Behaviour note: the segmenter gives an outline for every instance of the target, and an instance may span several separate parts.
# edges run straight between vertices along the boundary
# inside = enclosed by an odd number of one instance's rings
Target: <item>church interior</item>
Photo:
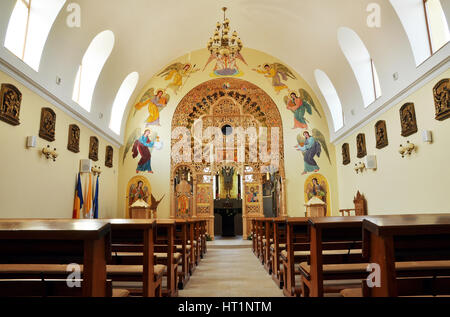
[[[450,33],[450,1],[446,0],[149,0],[1,0],[0,7],[0,171],[0,297],[300,297],[374,297],[450,297],[450,165]]]

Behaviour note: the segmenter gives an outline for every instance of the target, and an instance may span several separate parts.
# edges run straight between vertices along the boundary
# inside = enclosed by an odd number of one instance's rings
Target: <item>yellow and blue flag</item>
[[[78,173],[78,179],[76,188],[75,193],[74,203],[73,212],[73,219],[79,219],[80,217],[80,212],[84,203],[83,198],[82,190],[80,173]]]

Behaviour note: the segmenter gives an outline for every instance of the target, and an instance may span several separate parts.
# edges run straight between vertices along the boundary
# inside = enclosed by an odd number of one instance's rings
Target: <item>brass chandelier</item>
[[[230,56],[231,54],[235,55],[239,54],[243,47],[242,41],[238,36],[238,34],[235,30],[230,37],[230,19],[226,18],[226,14],[227,8],[225,7],[221,9],[224,13],[224,19],[223,23],[217,22],[216,29],[213,36],[208,40],[207,47],[211,54],[215,55]]]

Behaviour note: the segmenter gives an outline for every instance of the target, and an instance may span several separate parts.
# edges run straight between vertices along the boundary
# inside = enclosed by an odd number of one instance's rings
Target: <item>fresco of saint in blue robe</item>
[[[315,160],[315,156],[320,157],[322,149],[321,144],[317,141],[307,132],[304,132],[305,140],[306,138],[304,145],[296,145],[296,149],[303,152],[304,156],[304,170],[303,175],[313,172],[318,172],[320,169],[316,161]]]

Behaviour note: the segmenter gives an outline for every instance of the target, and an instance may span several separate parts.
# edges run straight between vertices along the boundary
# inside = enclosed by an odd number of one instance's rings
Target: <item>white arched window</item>
[[[440,0],[390,0],[391,4],[399,17],[407,35],[415,58],[416,66],[422,63],[450,40],[450,35],[447,21]]]
[[[67,0],[17,0],[8,25],[4,46],[36,71],[39,71],[40,62],[44,47],[53,24],[60,11]]]
[[[328,105],[329,110],[330,110],[333,121],[334,127],[335,132],[342,128],[344,125],[343,112],[341,102],[334,86],[328,76],[322,70],[316,69],[314,73],[317,84],[320,90]]]
[[[113,49],[115,40],[114,33],[108,30],[102,32],[95,37],[90,44],[83,58],[78,70],[74,87],[72,99],[76,102],[83,108],[90,112],[93,95],[98,79],[103,68]]]
[[[365,107],[368,106],[381,96],[381,89],[377,72],[373,61],[365,45],[356,33],[352,30],[345,27],[338,28],[338,41],[341,48],[353,70],[361,91]]]
[[[136,72],[132,72],[134,73],[129,74],[123,82],[116,96],[115,100],[113,104],[110,122],[109,126],[112,131],[119,135],[120,135],[120,132],[123,115],[130,98],[136,87],[139,80],[139,74]]]

